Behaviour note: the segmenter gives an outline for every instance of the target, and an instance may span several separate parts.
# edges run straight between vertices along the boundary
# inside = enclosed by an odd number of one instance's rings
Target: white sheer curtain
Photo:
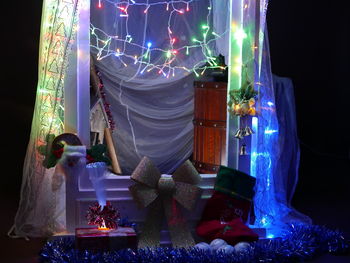
[[[80,2],[76,0],[69,1],[59,0],[43,0],[43,6],[40,43],[37,93],[30,137],[24,162],[20,201],[14,224],[8,234],[13,237],[30,237],[48,236],[65,229],[65,196],[64,179],[59,173],[55,173],[55,168],[46,169],[43,164],[45,159],[44,155],[48,153],[47,149],[39,153],[39,148],[48,145],[47,138],[49,134],[58,135],[64,132],[64,87],[66,79],[66,72],[69,58],[71,54],[71,48],[75,41],[76,17]]]
[[[226,23],[229,13],[227,8],[219,11],[222,13],[216,17],[218,28],[213,28],[213,13],[218,1],[203,0],[197,1],[180,2],[174,6],[163,4],[149,6],[147,13],[143,13],[147,5],[159,1],[138,1],[141,5],[131,5],[128,9],[129,18],[121,17],[118,8],[114,3],[106,2],[104,8],[92,8],[91,13],[91,20],[93,31],[92,44],[99,43],[90,49],[96,59],[96,65],[102,76],[107,96],[117,127],[114,133],[114,137],[120,161],[124,174],[130,174],[143,156],[147,156],[153,160],[163,173],[170,173],[191,155],[193,148],[193,83],[195,75],[182,68],[192,69],[198,65],[205,65],[206,61],[202,46],[187,48],[194,45],[193,38],[203,39],[203,25],[210,27],[211,31],[218,31],[222,38],[219,42],[225,42],[224,35],[227,30]],[[150,62],[154,64],[163,64],[166,55],[156,49],[169,50],[176,50],[176,58],[169,66],[165,66],[160,75],[160,69],[137,62],[133,63],[134,59],[127,57],[130,55],[139,57],[148,50],[139,46],[145,47],[151,42]],[[97,38],[106,41],[109,36],[118,36],[117,40],[112,39],[108,50],[101,51],[101,45]],[[214,36],[210,33],[208,37],[208,46],[216,56]],[[173,47],[169,43],[169,35],[174,39]],[[128,39],[127,35],[131,36],[133,42],[129,43],[124,39]]]

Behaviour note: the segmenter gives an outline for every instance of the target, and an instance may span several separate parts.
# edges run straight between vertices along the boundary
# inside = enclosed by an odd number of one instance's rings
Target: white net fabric
[[[67,62],[69,57],[71,45],[74,38],[74,30],[76,23],[76,14],[78,6],[78,1],[74,0],[44,0],[43,9],[39,56],[39,72],[37,92],[31,134],[24,163],[20,202],[14,225],[9,233],[12,236],[19,236],[23,237],[30,236],[47,236],[52,234],[65,228],[65,210],[64,201],[65,193],[64,182],[62,176],[55,172],[55,168],[47,169],[43,167],[44,157],[47,153],[45,149],[48,135],[53,134],[58,135],[64,131],[63,119],[64,113],[64,85]],[[38,148],[43,147],[43,151],[39,153]]]

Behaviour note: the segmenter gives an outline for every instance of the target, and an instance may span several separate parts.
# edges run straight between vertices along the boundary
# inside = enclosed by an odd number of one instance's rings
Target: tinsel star
[[[99,227],[100,228],[117,229],[117,220],[119,219],[120,215],[118,211],[114,208],[110,202],[107,202],[105,206],[103,208],[97,203],[89,207],[89,209],[86,216],[89,225],[95,225]]]

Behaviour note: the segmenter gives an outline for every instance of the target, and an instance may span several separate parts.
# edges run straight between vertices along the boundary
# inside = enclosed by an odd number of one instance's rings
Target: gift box
[[[134,229],[130,227],[119,227],[116,229],[110,229],[88,228],[77,228],[75,232],[76,240],[76,248],[82,250],[88,249],[91,250],[115,250],[127,248],[136,249],[137,247],[137,237],[136,233]]]

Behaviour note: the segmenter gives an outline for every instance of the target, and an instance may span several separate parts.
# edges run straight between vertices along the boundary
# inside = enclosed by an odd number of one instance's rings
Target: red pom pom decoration
[[[102,229],[116,229],[118,228],[117,221],[120,217],[118,210],[113,207],[111,203],[107,201],[106,206],[102,207],[97,203],[89,207],[89,209],[86,216],[89,225],[95,225]]]

